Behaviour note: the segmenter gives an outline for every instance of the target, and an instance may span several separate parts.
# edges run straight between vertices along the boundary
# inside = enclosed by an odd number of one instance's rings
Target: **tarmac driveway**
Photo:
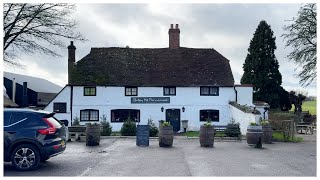
[[[62,154],[50,159],[45,163],[41,163],[38,170],[27,172],[20,172],[16,171],[12,168],[11,163],[4,163],[4,175],[7,176],[316,176],[316,142],[288,143],[263,144],[264,149],[257,149],[247,146],[246,141],[238,142],[215,142],[214,148],[206,148],[200,147],[198,139],[187,139],[184,137],[175,137],[173,147],[171,148],[159,148],[157,139],[150,139],[150,146],[146,147],[139,147],[135,145],[135,139],[127,138],[122,138],[102,139],[99,146],[91,147],[85,146],[85,142],[68,142],[66,151]]]

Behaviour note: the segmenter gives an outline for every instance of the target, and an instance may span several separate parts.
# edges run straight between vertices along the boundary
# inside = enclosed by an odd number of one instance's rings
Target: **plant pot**
[[[262,125],[263,137],[262,139],[264,140],[262,142],[266,144],[271,144],[272,142],[272,129],[271,125],[264,125],[263,127]]]
[[[199,139],[201,148],[202,147],[213,147],[214,139],[214,131],[213,126],[208,127],[202,126],[200,128],[200,132]]]
[[[247,142],[249,146],[254,146],[256,148],[262,148],[262,139],[263,135],[262,126],[248,126],[247,129],[246,138],[247,136]]]
[[[100,141],[100,135],[101,131],[100,126],[99,124],[91,124],[87,123],[86,126],[86,132],[85,130],[86,138],[86,145],[89,146],[94,146],[99,145]]]
[[[159,136],[158,138],[159,142],[159,146],[162,147],[171,147],[173,143],[173,126],[160,126],[159,131]]]

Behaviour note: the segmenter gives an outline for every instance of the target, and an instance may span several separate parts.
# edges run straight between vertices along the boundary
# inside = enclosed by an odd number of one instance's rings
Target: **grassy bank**
[[[317,101],[304,101],[302,105],[302,110],[305,111],[309,111],[312,115],[316,115],[317,113],[316,107]],[[289,111],[294,111],[294,105],[291,106],[293,106],[291,110]]]

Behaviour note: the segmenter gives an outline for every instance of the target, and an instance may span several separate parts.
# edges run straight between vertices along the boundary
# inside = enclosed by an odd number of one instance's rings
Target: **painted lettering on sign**
[[[132,104],[147,103],[170,103],[170,97],[133,97],[131,98],[131,102]]]

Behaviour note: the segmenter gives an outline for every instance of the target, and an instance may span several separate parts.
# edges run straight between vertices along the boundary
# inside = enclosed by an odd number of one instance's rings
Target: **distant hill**
[[[4,72],[4,77],[6,77],[8,79],[13,80],[13,78],[15,78],[15,82],[20,84],[23,85],[23,82],[27,82],[27,84],[28,88],[33,90],[37,92],[52,93],[58,93],[62,88],[62,87],[47,80],[36,77],[29,76],[25,75],[17,74],[9,72]]]

